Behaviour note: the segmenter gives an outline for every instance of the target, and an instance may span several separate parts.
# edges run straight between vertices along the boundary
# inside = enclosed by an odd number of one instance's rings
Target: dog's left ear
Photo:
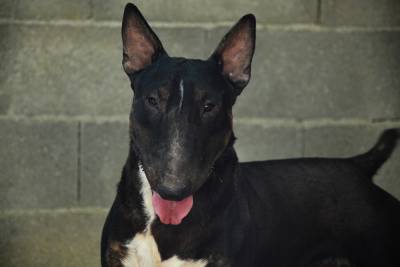
[[[232,84],[238,96],[249,81],[251,76],[251,63],[255,48],[256,30],[256,20],[254,15],[248,14],[241,18],[224,37],[210,58],[211,60],[215,60],[219,65],[223,74]]]
[[[123,59],[122,63],[125,71],[128,75],[132,75],[143,69],[155,61],[163,55],[167,55],[159,39],[148,24],[143,16],[135,5],[128,3],[125,8],[123,17],[121,33],[122,33],[123,49]]]

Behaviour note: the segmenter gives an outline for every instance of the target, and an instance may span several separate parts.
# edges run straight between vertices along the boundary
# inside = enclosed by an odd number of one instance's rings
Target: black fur
[[[308,266],[384,266],[391,267],[400,266],[400,261],[397,248],[400,237],[400,204],[396,199],[372,183],[372,177],[390,155],[399,137],[399,131],[395,129],[387,130],[372,149],[365,154],[351,158],[341,159],[308,158],[239,163],[233,146],[235,138],[232,129],[232,106],[250,77],[250,64],[254,49],[255,33],[255,18],[250,15],[244,17],[225,37],[211,58],[205,61],[168,57],[160,42],[135,6],[128,4],[125,10],[122,33],[124,42],[124,66],[135,92],[130,120],[130,134],[131,138],[129,155],[123,170],[116,197],[103,229],[101,249],[103,267],[122,266],[121,261],[126,255],[124,244],[146,229],[147,217],[143,210],[143,202],[140,192],[142,186],[138,177],[139,165],[143,167],[152,189],[168,199],[179,200],[192,194],[194,199],[193,208],[180,225],[163,225],[157,217],[150,227],[163,261],[175,255],[182,259],[205,259],[209,266],[271,266],[275,267]],[[141,47],[145,52],[137,62],[136,40],[143,40]],[[169,156],[171,143],[177,140],[180,145],[178,153]],[[184,102],[179,95],[179,84],[183,80],[185,84]],[[238,61],[230,61],[230,55],[242,53]]]

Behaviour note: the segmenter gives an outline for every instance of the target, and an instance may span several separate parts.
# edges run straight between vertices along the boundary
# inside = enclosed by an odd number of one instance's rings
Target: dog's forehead
[[[172,90],[179,86],[185,86],[190,85],[190,87],[197,90],[215,92],[221,91],[225,85],[224,80],[218,69],[217,65],[211,61],[199,60],[195,59],[175,58],[166,57],[153,64],[142,73],[141,73],[136,86],[145,90],[165,89]]]

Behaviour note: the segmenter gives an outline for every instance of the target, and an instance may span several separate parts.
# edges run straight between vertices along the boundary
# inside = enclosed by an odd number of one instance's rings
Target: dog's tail
[[[353,157],[352,160],[372,177],[382,165],[391,155],[396,146],[397,142],[400,137],[400,128],[391,128],[393,129],[388,129],[383,132],[379,138],[376,144],[367,152],[363,154]]]

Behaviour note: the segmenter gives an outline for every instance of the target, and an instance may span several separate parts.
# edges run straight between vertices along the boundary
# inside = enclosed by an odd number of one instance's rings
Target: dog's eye
[[[205,103],[203,107],[203,111],[204,113],[209,112],[213,110],[215,106],[213,103],[209,102],[207,103]]]
[[[154,97],[150,96],[146,98],[147,103],[152,106],[156,106],[157,104],[157,99]]]

